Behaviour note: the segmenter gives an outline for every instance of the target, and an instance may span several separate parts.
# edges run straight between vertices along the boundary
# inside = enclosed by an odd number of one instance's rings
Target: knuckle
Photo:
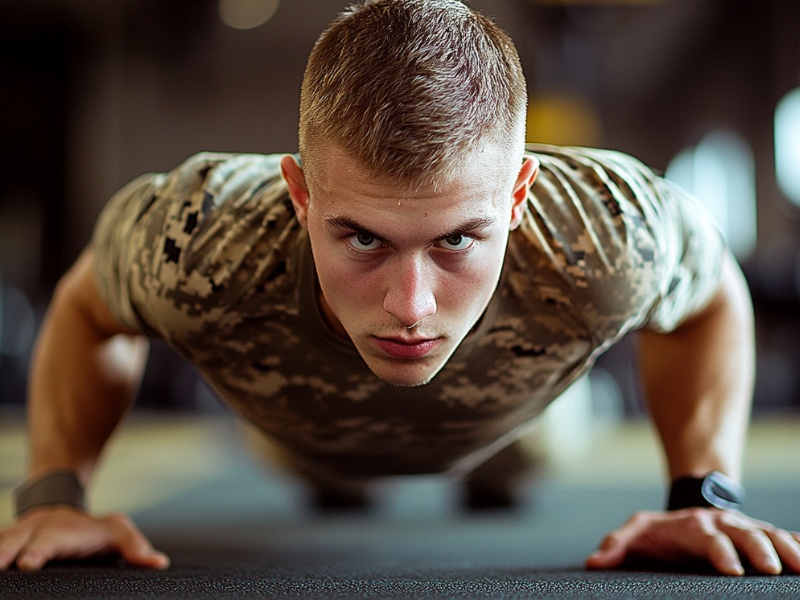
[[[129,527],[133,524],[130,519],[127,515],[123,513],[115,512],[107,515],[106,519],[111,523],[117,525],[125,527]]]
[[[709,509],[698,507],[693,507],[685,510],[685,516],[690,519],[698,521],[704,521],[708,519],[709,515]]]
[[[632,525],[641,525],[645,524],[649,522],[653,519],[653,513],[650,511],[636,511],[630,518],[628,522]]]
[[[706,537],[715,537],[720,531],[710,516],[708,512],[703,509],[690,509],[682,516],[682,526],[694,535]]]
[[[610,533],[603,538],[600,543],[600,548],[605,549],[610,549],[615,547],[619,545],[622,541],[621,536],[616,533]]]

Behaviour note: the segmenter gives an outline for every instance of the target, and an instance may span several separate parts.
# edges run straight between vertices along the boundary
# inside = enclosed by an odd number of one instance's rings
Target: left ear
[[[539,161],[532,157],[527,157],[523,163],[514,185],[512,193],[512,204],[511,217],[509,229],[514,230],[521,224],[529,188],[531,187],[539,172]]]

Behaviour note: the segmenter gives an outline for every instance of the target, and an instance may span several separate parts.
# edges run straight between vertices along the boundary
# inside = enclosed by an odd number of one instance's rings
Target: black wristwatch
[[[671,486],[666,510],[678,510],[691,507],[713,507],[723,509],[741,510],[745,495],[744,488],[739,484],[718,471],[714,471],[703,477],[684,477],[673,482]]]

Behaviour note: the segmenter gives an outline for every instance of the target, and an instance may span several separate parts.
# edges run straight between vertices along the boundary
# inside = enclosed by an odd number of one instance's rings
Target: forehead
[[[335,211],[352,209],[394,213],[403,208],[407,211],[438,212],[490,212],[505,207],[511,198],[511,191],[516,174],[512,160],[494,146],[468,156],[461,162],[458,172],[435,183],[415,186],[372,174],[345,152],[333,147],[324,153],[316,153],[313,168],[308,170],[307,181],[312,203],[324,204],[325,211]]]

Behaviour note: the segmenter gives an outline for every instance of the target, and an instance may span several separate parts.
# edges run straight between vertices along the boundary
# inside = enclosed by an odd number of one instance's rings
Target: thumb
[[[170,561],[167,555],[154,549],[150,543],[127,516],[117,514],[109,517],[117,531],[117,539],[116,548],[123,559],[131,565],[156,569],[165,569],[169,567]]]
[[[613,535],[609,535],[603,541],[598,549],[588,556],[585,562],[587,568],[599,570],[616,568],[622,565],[625,560],[627,551],[627,545],[620,539]]]
[[[167,555],[153,548],[147,543],[142,544],[136,543],[129,543],[124,545],[120,549],[120,554],[125,561],[132,565],[147,568],[162,570],[167,569],[170,565],[170,560]]]

